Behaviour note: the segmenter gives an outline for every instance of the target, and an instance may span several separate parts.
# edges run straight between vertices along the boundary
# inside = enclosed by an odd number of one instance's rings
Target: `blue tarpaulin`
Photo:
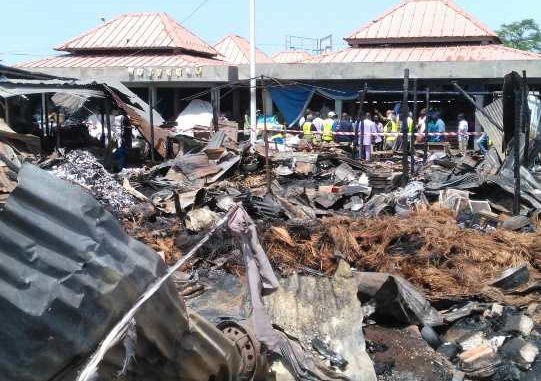
[[[294,125],[301,117],[304,111],[312,98],[313,94],[315,93],[315,89],[301,86],[295,86],[273,87],[269,89],[273,101],[282,114],[288,126]]]
[[[288,85],[280,87],[273,87],[269,89],[273,101],[283,115],[287,125],[291,126],[299,121],[315,93],[317,93],[326,98],[330,99],[347,101],[350,100],[357,100],[359,90],[343,89],[327,89],[298,85]]]

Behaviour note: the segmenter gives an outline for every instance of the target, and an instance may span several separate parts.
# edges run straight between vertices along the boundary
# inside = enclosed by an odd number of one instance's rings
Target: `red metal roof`
[[[153,66],[170,67],[189,67],[219,65],[224,65],[223,61],[217,59],[206,57],[200,57],[187,54],[158,54],[140,53],[130,54],[124,53],[122,54],[73,54],[47,58],[39,60],[21,63],[15,66],[21,68],[67,68],[90,67],[149,67]]]
[[[381,44],[403,43],[442,42],[486,41],[499,42],[497,35],[473,16],[462,9],[450,0],[405,0],[378,18],[358,29],[345,39],[351,46]]]
[[[165,13],[132,13],[116,17],[95,28],[72,39],[57,47],[56,50],[71,52],[105,50],[111,51],[120,50],[134,50],[149,49],[158,50],[162,49],[171,50],[181,50],[194,52],[207,55],[217,55],[216,51],[205,42],[182,26]]]
[[[283,52],[279,52],[272,56],[273,61],[277,63],[299,63],[310,59],[314,56],[305,51],[285,51]]]
[[[502,45],[491,44],[487,45],[466,45],[446,46],[424,47],[370,47],[350,48],[340,51],[315,57],[309,60],[304,63],[367,63],[390,62],[430,62],[453,61],[487,61],[510,60],[541,60],[541,55],[533,53],[506,47]]]
[[[237,35],[227,35],[214,45],[215,50],[219,53],[226,62],[233,64],[250,64],[250,45],[249,41],[242,37]],[[273,63],[273,60],[260,49],[256,49],[256,63]]]

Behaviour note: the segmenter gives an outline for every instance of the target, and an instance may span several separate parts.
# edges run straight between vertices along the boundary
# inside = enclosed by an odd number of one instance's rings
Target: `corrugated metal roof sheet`
[[[456,46],[416,47],[370,47],[350,48],[340,51],[315,57],[304,62],[306,63],[365,63],[388,62],[421,62],[462,61],[487,61],[510,60],[541,60],[541,55],[534,53],[519,50],[506,47],[502,45],[480,45],[476,46],[466,45],[460,45]]]
[[[226,62],[233,64],[250,64],[250,42],[241,36],[235,35],[227,35],[214,45],[215,50],[221,55]],[[260,49],[256,49],[256,63],[273,63],[273,60]]]
[[[384,44],[405,42],[452,41],[499,41],[496,34],[473,16],[462,9],[450,0],[405,0],[380,17],[361,27],[345,39],[350,45],[369,44],[379,43]]]
[[[185,54],[169,54],[165,53],[159,54],[147,53],[119,54],[73,54],[47,58],[39,60],[20,63],[15,67],[24,68],[61,68],[68,67],[72,68],[77,67],[149,67],[153,66],[170,67],[189,67],[219,65],[224,65],[223,61],[213,58],[202,57]]]
[[[72,52],[94,50],[127,50],[150,49],[180,49],[213,56],[217,54],[215,50],[200,38],[182,26],[167,14],[163,13],[133,13],[119,16],[58,46],[56,50]]]
[[[285,51],[283,52],[279,52],[272,56],[273,61],[277,63],[299,63],[310,59],[314,56],[305,51]]]

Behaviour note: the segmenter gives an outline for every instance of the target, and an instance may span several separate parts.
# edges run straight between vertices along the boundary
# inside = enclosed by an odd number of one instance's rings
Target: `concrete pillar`
[[[232,103],[233,108],[232,111],[233,115],[233,120],[238,122],[242,120],[240,105],[240,89],[235,87],[232,91]]]
[[[180,108],[180,89],[178,88],[174,88],[173,93],[173,111],[175,121],[176,119],[179,115],[181,111]]]
[[[481,107],[485,107],[485,96],[483,95],[474,95],[475,100],[477,105]],[[479,134],[483,131],[479,120],[476,115],[475,122],[475,131],[478,135]],[[479,150],[478,144],[476,143],[473,145],[475,146],[475,150]],[[474,139],[475,143],[478,137],[477,135]]]
[[[341,117],[343,110],[343,101],[341,100],[335,100],[335,113],[337,114],[338,118],[342,118]]]
[[[211,102],[213,113],[213,126],[216,131],[218,130],[218,123],[221,112],[221,106],[220,102],[221,98],[221,92],[219,88],[212,88],[211,91]]]
[[[266,111],[267,116],[273,115],[274,113],[273,107],[273,103],[270,91],[269,91],[266,89],[264,89],[263,92],[263,96],[264,108]]]
[[[4,118],[7,125],[11,127],[10,124],[10,104],[9,99],[11,98],[7,97],[9,98],[5,98],[5,106],[4,111],[5,109],[5,114]]]

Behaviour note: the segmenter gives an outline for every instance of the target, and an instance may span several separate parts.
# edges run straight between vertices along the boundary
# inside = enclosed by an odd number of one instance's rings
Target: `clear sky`
[[[248,37],[249,25],[249,0],[0,0],[2,15],[0,26],[0,60],[6,65],[56,54],[53,47],[101,23],[100,18],[110,19],[118,14],[141,11],[160,11],[168,13],[180,22],[186,19],[185,26],[213,45],[225,34],[233,33]],[[257,0],[257,19],[258,47],[270,54],[284,49],[286,35],[292,35],[319,38],[333,33],[335,47],[344,47],[343,37],[396,4],[398,0]],[[541,23],[541,0],[456,0],[457,3],[493,29],[497,29],[501,24],[532,17]],[[199,10],[193,13],[201,5]]]

